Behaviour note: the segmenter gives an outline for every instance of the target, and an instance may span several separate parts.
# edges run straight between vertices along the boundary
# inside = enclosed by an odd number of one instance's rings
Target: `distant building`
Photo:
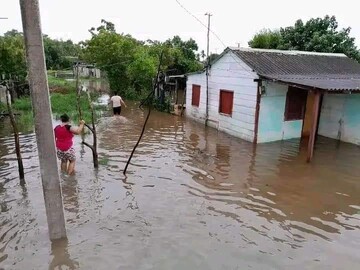
[[[95,65],[88,64],[84,63],[79,63],[79,75],[80,77],[97,78],[101,78],[101,73],[100,69],[96,68]],[[73,68],[73,72],[75,76],[76,74],[76,64],[74,64]]]

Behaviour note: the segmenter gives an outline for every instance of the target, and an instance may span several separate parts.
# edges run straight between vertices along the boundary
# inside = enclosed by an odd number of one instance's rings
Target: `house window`
[[[230,116],[232,115],[233,105],[233,91],[224,90],[220,90],[219,110],[219,113],[225,114]]]
[[[201,89],[200,85],[192,85],[192,105],[198,107],[199,107],[200,99],[200,87]]]
[[[297,88],[293,87],[289,87],[287,94],[285,110],[285,121],[301,120],[304,119],[305,110],[307,99],[307,91]]]

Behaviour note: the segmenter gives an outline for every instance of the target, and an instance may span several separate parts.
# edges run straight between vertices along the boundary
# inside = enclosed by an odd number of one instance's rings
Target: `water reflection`
[[[50,264],[48,269],[51,270],[70,269],[68,270],[78,269],[79,267],[79,263],[74,260],[71,259],[68,249],[68,243],[67,239],[61,239],[59,240],[53,241],[51,244],[51,256],[53,256],[53,258]],[[67,268],[62,268],[65,267]]]
[[[62,186],[63,204],[65,209],[68,213],[67,223],[68,222],[73,223],[80,217],[78,216],[79,210],[79,195],[77,177],[73,176],[66,176],[66,177],[62,182]]]

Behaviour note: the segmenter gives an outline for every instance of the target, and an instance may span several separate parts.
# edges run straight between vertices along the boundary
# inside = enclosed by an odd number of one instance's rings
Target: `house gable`
[[[230,134],[252,142],[255,136],[255,120],[257,96],[257,82],[255,81],[258,77],[255,72],[230,50],[227,50],[212,64],[209,73],[209,114],[208,125]],[[187,87],[187,98],[186,102],[187,106],[186,112],[187,116],[201,122],[205,122],[206,114],[206,72],[194,74],[188,74]],[[222,113],[220,109],[220,91],[224,91],[231,92],[232,104],[231,113]],[[198,107],[192,105],[192,90],[193,85],[200,85],[200,103]],[[231,102],[227,96],[226,103]]]

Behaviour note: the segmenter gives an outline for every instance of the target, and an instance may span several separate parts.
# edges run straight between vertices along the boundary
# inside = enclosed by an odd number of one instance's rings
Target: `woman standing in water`
[[[74,174],[75,170],[75,162],[76,158],[75,151],[73,147],[73,138],[74,134],[79,135],[83,131],[85,122],[81,119],[79,127],[71,126],[69,123],[70,117],[66,114],[60,115],[61,124],[56,126],[54,130],[55,135],[55,139],[57,151],[57,156],[61,161],[61,171],[66,172],[70,175]]]

